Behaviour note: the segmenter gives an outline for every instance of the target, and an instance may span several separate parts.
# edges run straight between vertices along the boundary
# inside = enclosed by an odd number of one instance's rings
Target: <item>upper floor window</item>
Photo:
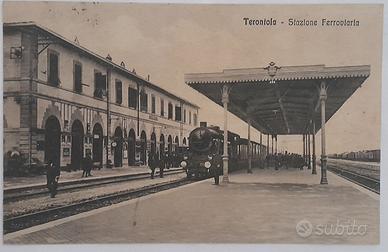
[[[162,98],[161,100],[160,115],[163,116],[164,116],[164,101]]]
[[[173,119],[173,106],[170,102],[168,105],[168,119]]]
[[[175,106],[175,120],[177,121],[181,121],[182,117],[181,112],[181,107],[177,106]]]
[[[193,122],[194,126],[197,126],[197,115],[195,112],[193,115]]]
[[[48,50],[48,83],[53,86],[58,86],[60,82],[59,77],[59,54],[56,52],[50,50],[49,52]]]
[[[151,98],[151,111],[154,115],[156,112],[156,99],[154,95],[152,95]]]
[[[143,90],[140,93],[140,110],[143,112],[148,112],[148,97],[147,93]]]
[[[186,109],[184,109],[183,114],[183,120],[185,124],[186,122]]]
[[[191,125],[192,122],[191,111],[189,111],[189,124]]]
[[[74,70],[73,69],[74,77],[74,91],[78,93],[82,93],[82,67],[81,63],[77,62],[74,62],[74,66],[73,64]]]
[[[94,97],[100,98],[102,99],[105,94],[106,96],[106,75],[102,75],[102,73],[98,71],[95,71],[94,78],[94,84],[95,88],[94,93]]]
[[[128,107],[133,108],[137,108],[137,97],[138,97],[137,93],[137,89],[136,89],[129,87],[128,90]]]
[[[116,100],[117,105],[118,104],[122,104],[122,82],[120,80],[116,80],[115,83]]]

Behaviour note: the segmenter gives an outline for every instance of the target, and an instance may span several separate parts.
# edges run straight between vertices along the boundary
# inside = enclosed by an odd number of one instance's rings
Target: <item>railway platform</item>
[[[242,171],[230,174],[230,183],[217,186],[210,179],[98,209],[5,235],[4,244],[90,243],[269,243],[282,244],[286,243],[301,244],[379,244],[379,196],[333,174],[328,172],[329,185],[320,185],[320,176],[311,174],[311,170],[281,169],[254,169],[252,175]]]

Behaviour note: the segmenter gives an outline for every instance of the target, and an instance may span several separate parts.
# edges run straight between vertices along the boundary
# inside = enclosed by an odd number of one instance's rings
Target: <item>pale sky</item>
[[[348,151],[380,148],[381,59],[382,51],[382,6],[329,6],[229,5],[192,5],[118,4],[13,2],[3,4],[3,22],[24,21],[33,21],[54,31],[71,40],[77,37],[81,45],[103,56],[110,54],[116,63],[125,62],[129,69],[135,68],[137,73],[145,77],[150,74],[152,81],[169,91],[193,102],[201,107],[199,120],[216,125],[223,125],[222,108],[184,84],[184,73],[209,72],[218,72],[228,68],[243,68],[266,67],[272,60],[278,65],[309,65],[324,64],[328,66],[371,65],[371,75],[347,102],[341,108],[327,124],[327,152],[332,153]],[[290,18],[323,19],[356,19],[360,21],[360,27],[335,28],[331,27],[291,27],[287,26],[263,27],[249,27],[244,25],[243,17],[256,18],[272,18],[286,22]],[[287,137],[279,136],[279,148],[301,153],[302,143],[302,136]],[[239,134],[243,137],[247,137],[247,125],[231,114],[230,119],[230,130]],[[251,138],[259,142],[259,133],[253,129]],[[317,138],[317,151],[319,152],[320,140],[318,131]],[[262,141],[266,144],[265,136]]]

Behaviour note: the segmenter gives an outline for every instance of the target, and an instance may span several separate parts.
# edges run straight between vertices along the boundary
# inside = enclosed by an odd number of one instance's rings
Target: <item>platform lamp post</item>
[[[269,147],[270,142],[269,139],[269,134],[267,134],[267,139],[266,154],[266,162],[265,160],[266,164],[266,167],[269,168],[269,150],[270,152]]]
[[[227,183],[229,182],[228,171],[228,163],[229,159],[228,154],[228,121],[227,123],[228,107],[229,99],[230,87],[226,85],[225,84],[222,88],[222,100],[224,111],[224,139],[223,154],[222,158],[223,162],[223,183]]]
[[[325,121],[326,116],[326,112],[325,108],[327,97],[327,88],[326,83],[322,80],[320,87],[320,91],[319,95],[321,108],[321,180],[320,184],[328,184],[327,175],[327,161],[326,150],[325,125],[326,119]]]
[[[106,73],[106,80],[105,78],[106,88],[105,93],[102,94],[106,96],[106,111],[107,115],[106,128],[107,126],[106,135],[105,147],[106,153],[105,151],[106,159],[106,167],[108,167],[111,165],[107,162],[111,159],[109,159],[110,146],[111,126],[111,121],[110,100],[110,89],[111,83],[110,85],[111,80],[111,76],[112,68],[110,67],[108,67]]]
[[[262,150],[263,152],[262,143],[262,134],[260,131],[260,141],[259,152],[260,168],[263,168],[263,159],[262,161],[263,155]]]
[[[266,151],[266,156],[269,156],[270,151],[269,150],[270,141],[269,140],[269,134],[267,134],[267,144],[266,148],[267,146]]]

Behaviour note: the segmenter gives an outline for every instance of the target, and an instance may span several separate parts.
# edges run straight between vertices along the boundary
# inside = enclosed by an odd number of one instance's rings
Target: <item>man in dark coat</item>
[[[160,173],[160,177],[163,178],[163,175],[164,169],[168,164],[167,158],[165,154],[163,152],[160,156],[159,165]]]
[[[82,177],[86,177],[91,176],[91,171],[93,164],[93,162],[89,153],[86,155],[87,156],[83,158],[82,163],[82,168],[83,170]]]
[[[150,152],[148,155],[148,165],[151,170],[151,179],[154,179],[154,175],[156,166],[155,165],[154,155]]]
[[[82,163],[80,164],[82,164],[82,168],[83,172],[81,177],[87,177],[87,162],[86,157],[82,159]]]
[[[155,169],[158,168],[160,169],[161,165],[160,158],[159,159],[159,154],[160,153],[156,152],[154,154],[154,163]],[[160,170],[160,176],[163,177],[163,170]]]
[[[47,174],[46,172],[47,178],[47,187],[49,190],[51,198],[54,198],[57,193],[58,182],[60,174],[60,170],[58,166],[57,166],[51,161],[49,161],[47,167]]]
[[[209,169],[209,173],[211,177],[214,177],[215,185],[219,185],[219,177],[222,173],[222,169],[221,165],[222,163],[222,159],[220,155],[217,155],[213,157],[213,161],[211,166]]]
[[[87,176],[92,176],[91,173],[91,171],[93,167],[93,161],[91,157],[91,155],[89,152],[86,156],[86,176],[89,177]]]

